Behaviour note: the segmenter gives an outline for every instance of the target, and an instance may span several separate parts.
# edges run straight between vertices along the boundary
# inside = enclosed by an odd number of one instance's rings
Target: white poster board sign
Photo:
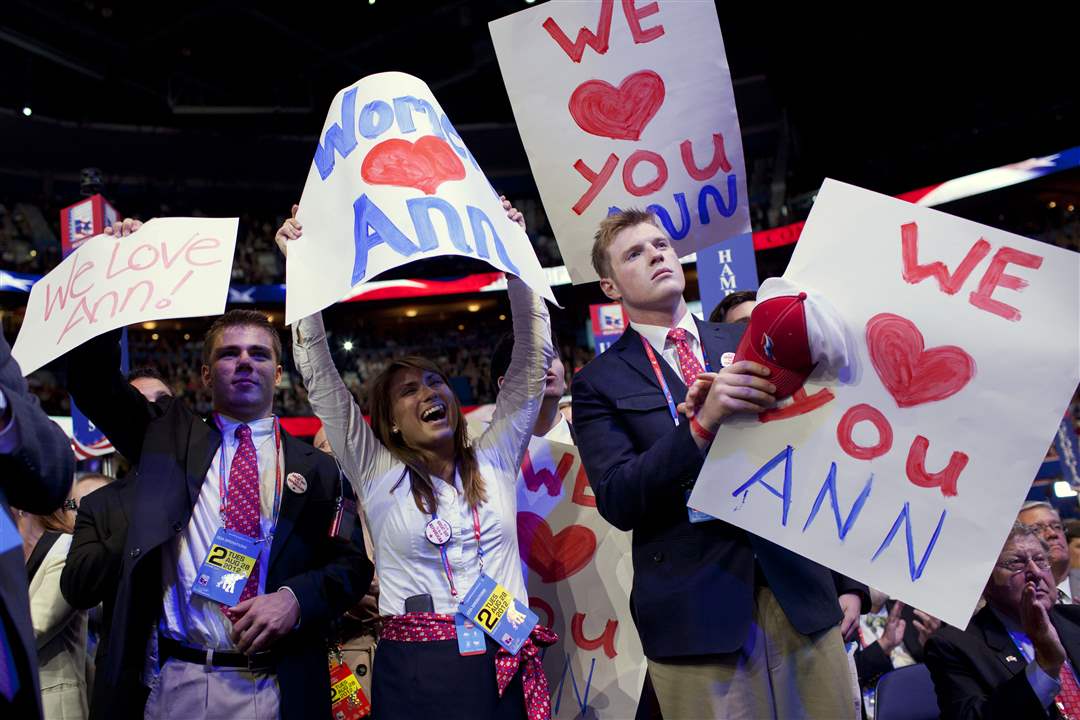
[[[616,3],[612,0],[544,3],[492,22],[489,26],[515,117],[546,212],[574,284],[597,280],[589,258],[596,227],[612,208],[649,208],[659,217],[681,256],[750,230],[743,152],[732,85],[716,10],[713,2]]]
[[[507,218],[498,196],[426,84],[415,77],[396,71],[369,76],[337,93],[328,112],[296,215],[304,230],[301,239],[288,243],[286,321],[290,323],[356,293],[359,286],[384,272],[416,260],[441,255],[461,255],[484,260],[497,269],[521,277],[536,293],[556,302],[525,231]]]
[[[587,717],[602,720],[619,720],[635,716],[646,667],[645,657],[629,609],[629,593],[632,581],[631,534],[616,529],[601,517],[575,446],[534,437],[526,454],[518,485],[518,534],[531,607],[544,625],[552,625],[560,641],[545,651],[544,665],[552,695],[553,718]]]
[[[839,381],[824,387],[811,381],[793,406],[727,422],[716,436],[689,505],[777,543],[962,628],[966,626],[1005,539],[1080,378],[1080,254],[827,179],[822,186],[784,278],[827,296],[845,323],[853,355]]]
[[[24,320],[12,352],[26,375],[92,338],[114,329],[143,321],[221,314],[225,310],[238,227],[238,218],[156,218],[145,223],[136,233],[122,238],[101,234],[86,241],[32,287]]]

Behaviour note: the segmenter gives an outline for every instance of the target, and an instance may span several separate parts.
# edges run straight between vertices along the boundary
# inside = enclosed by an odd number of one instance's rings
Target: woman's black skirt
[[[500,699],[497,691],[495,657],[498,645],[487,637],[487,654],[461,657],[456,640],[423,642],[381,640],[377,646],[372,669],[372,720],[526,720],[526,714],[520,668]]]

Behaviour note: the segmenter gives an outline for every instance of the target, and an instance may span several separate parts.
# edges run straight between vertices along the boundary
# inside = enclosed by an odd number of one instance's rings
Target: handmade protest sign
[[[629,591],[632,583],[631,534],[616,529],[600,516],[576,446],[534,437],[525,456],[518,486],[518,534],[529,594],[529,604],[543,625],[552,625],[560,641],[544,653],[544,665],[552,691],[553,718],[595,717],[599,720],[634,717],[646,667],[645,658],[629,610]]]
[[[142,321],[221,314],[225,309],[238,226],[238,218],[175,218],[152,218],[135,233],[123,238],[102,234],[84,242],[33,287],[27,305],[24,321],[12,352],[26,375],[88,340],[110,330]]]
[[[589,259],[593,236],[600,221],[614,208],[640,207],[652,210],[670,235],[680,256],[750,230],[743,152],[730,74],[714,3],[703,2],[651,3],[639,5],[632,0],[546,3],[491,22],[489,26],[514,114],[548,218],[574,284],[597,280]]]
[[[792,402],[754,417],[731,418],[718,433],[688,504],[766,538],[932,614],[957,627],[965,627],[1080,377],[1080,254],[827,179],[823,185],[784,278],[825,295],[844,322],[852,354],[838,381],[824,386],[811,380]]]
[[[390,72],[369,76],[336,94],[317,144],[297,214],[304,236],[288,244],[286,322],[290,323],[355,293],[357,287],[388,270],[419,259],[442,255],[461,255],[484,260],[497,269],[519,276],[535,291],[555,303],[554,297],[525,232],[507,218],[498,196],[433,95],[423,81],[404,73]]]

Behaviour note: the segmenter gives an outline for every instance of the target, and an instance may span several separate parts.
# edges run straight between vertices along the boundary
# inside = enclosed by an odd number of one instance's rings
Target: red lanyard
[[[643,335],[639,335],[645,351],[649,360],[659,385],[662,390],[668,405],[669,411],[676,426],[680,424],[678,411],[672,395],[664,377],[661,368],[651,345]],[[703,345],[701,349],[706,371],[712,372],[711,366]]]
[[[227,498],[228,476],[230,469],[226,464],[224,423],[218,413],[214,413],[214,418],[222,437],[220,448],[220,468],[219,477],[220,513],[223,527],[226,523],[225,520],[227,516]],[[277,417],[273,415],[273,420],[275,443],[275,490],[272,511],[272,519],[276,521],[277,514],[279,510],[282,490],[281,443],[281,435],[279,423]]]
[[[669,411],[676,427],[680,424],[678,412],[669,388],[663,375],[658,361],[651,345],[644,336],[640,336],[643,345],[658,382],[663,392],[668,405]]]
[[[452,596],[457,597],[458,593],[454,582],[452,569],[448,557],[447,546],[450,542],[445,542],[437,547],[439,547],[441,558]],[[477,544],[477,554],[481,573],[483,570],[483,553],[481,545],[481,536],[479,515],[476,507],[472,507],[474,536]],[[433,512],[432,515],[433,520],[438,518],[437,513]]]

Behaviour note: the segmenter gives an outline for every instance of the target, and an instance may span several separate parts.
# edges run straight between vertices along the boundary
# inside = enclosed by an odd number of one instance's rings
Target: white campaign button
[[[450,538],[452,534],[452,528],[449,522],[441,518],[434,518],[425,526],[425,535],[429,542],[437,546],[445,544]]]
[[[721,366],[724,367],[730,366],[735,360],[735,352],[724,352],[721,357]]]
[[[306,492],[308,485],[306,480],[303,475],[294,472],[289,474],[286,479],[286,483],[290,490],[298,494],[302,494]]]

